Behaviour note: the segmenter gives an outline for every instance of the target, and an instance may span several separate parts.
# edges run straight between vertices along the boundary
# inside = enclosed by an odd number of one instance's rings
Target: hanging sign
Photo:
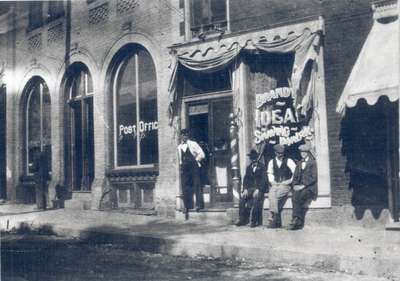
[[[289,146],[312,136],[313,132],[312,128],[308,126],[303,126],[299,119],[295,109],[293,91],[291,88],[285,87],[277,88],[268,92],[260,94],[256,94],[256,103],[255,122],[256,129],[254,133],[255,135],[255,143],[258,144],[264,141],[268,142],[272,144],[278,143]]]

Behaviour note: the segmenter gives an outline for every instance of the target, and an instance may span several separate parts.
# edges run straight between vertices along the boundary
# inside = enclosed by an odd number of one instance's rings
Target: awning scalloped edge
[[[345,110],[346,106],[347,107],[351,108],[356,106],[359,100],[364,100],[368,103],[367,104],[371,106],[375,105],[381,96],[386,96],[389,100],[390,102],[394,102],[399,99],[399,91],[398,87],[390,87],[392,88],[387,88],[369,92],[370,93],[362,93],[354,94],[349,96],[344,100],[339,101],[337,108],[337,112],[340,113],[344,114]]]

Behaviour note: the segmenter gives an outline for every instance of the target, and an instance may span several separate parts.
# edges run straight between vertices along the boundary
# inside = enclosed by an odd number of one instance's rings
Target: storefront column
[[[248,122],[249,116],[249,112],[248,101],[247,84],[248,70],[248,66],[242,61],[240,61],[238,66],[234,70],[232,75],[233,77],[233,86],[232,84],[233,92],[233,110],[237,116],[238,134],[238,141],[239,149],[238,147],[239,163],[240,171],[241,175],[244,175],[246,167],[246,155],[251,146],[251,139],[248,137],[253,134],[251,134],[249,126],[243,125]]]
[[[106,157],[109,150],[106,144],[106,128],[110,128],[110,127],[107,121],[107,116],[105,112],[107,112],[106,105],[106,101],[107,99],[103,82],[96,83],[96,81],[102,81],[96,71],[92,71],[92,76],[94,88],[93,101],[93,107],[94,115],[93,113],[94,135],[94,150],[95,168],[94,166],[95,173],[91,188],[91,209],[95,210],[100,209],[104,195],[110,192],[110,187],[107,183],[105,176]]]
[[[50,118],[51,126],[51,165],[52,169],[51,174],[51,180],[48,185],[48,189],[47,204],[48,207],[56,207],[53,204],[56,197],[56,186],[61,183],[61,167],[62,159],[60,159],[61,153],[61,146],[63,143],[61,139],[64,126],[60,118],[63,111],[61,106],[63,98],[60,87],[53,86],[51,89],[49,84],[49,91],[51,95],[51,120]]]
[[[314,122],[315,134],[315,138],[316,158],[318,170],[318,200],[319,202],[318,207],[331,207],[331,200],[330,196],[331,192],[330,181],[329,153],[328,138],[328,126],[327,121],[326,100],[324,66],[324,62],[323,58],[324,48],[322,44],[320,47],[319,53],[316,59],[316,77],[315,90],[316,96],[314,102],[314,114],[315,118]]]

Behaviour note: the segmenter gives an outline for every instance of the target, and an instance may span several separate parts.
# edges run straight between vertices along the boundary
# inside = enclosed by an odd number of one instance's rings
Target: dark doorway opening
[[[206,208],[224,208],[232,206],[233,198],[233,194],[231,182],[231,177],[229,137],[229,116],[232,111],[232,98],[227,98],[213,99],[187,103],[188,123],[188,127],[194,140],[198,142],[205,152],[206,157],[202,164],[202,174],[201,179],[203,187],[204,199]]]
[[[342,122],[342,129],[341,133],[342,143],[342,151],[346,158],[346,170],[350,179],[349,187],[352,191],[352,204],[355,208],[357,220],[363,217],[365,210],[370,209],[372,214],[376,219],[380,217],[381,211],[388,208],[398,217],[399,190],[398,192],[399,156],[398,152],[399,147],[398,102],[391,102],[385,97],[381,97],[375,105],[371,106],[366,103],[365,100],[360,100],[354,108],[347,108],[346,115]]]

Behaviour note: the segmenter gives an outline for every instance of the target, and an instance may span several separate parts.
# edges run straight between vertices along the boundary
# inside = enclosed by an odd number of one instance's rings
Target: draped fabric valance
[[[309,61],[315,61],[319,51],[320,43],[320,39],[322,32],[322,25],[319,20],[312,25],[302,25],[302,29],[297,32],[290,31],[285,38],[276,35],[270,42],[266,36],[257,36],[257,39],[253,38],[241,40],[243,36],[236,40],[229,38],[225,41],[221,41],[218,48],[205,48],[203,52],[197,49],[193,51],[183,51],[175,53],[169,87],[170,111],[170,117],[173,117],[176,102],[178,98],[177,93],[177,83],[178,73],[181,68],[186,68],[193,71],[206,72],[212,72],[220,70],[227,67],[244,52],[249,51],[256,51],[280,54],[290,53],[294,53],[294,63],[291,75],[291,86],[293,89],[293,93],[297,96],[300,87],[300,83],[305,67]],[[302,100],[313,100],[309,97],[305,97],[300,100],[296,100],[296,104],[303,104]],[[313,91],[314,87],[308,87],[307,95],[314,95]]]

